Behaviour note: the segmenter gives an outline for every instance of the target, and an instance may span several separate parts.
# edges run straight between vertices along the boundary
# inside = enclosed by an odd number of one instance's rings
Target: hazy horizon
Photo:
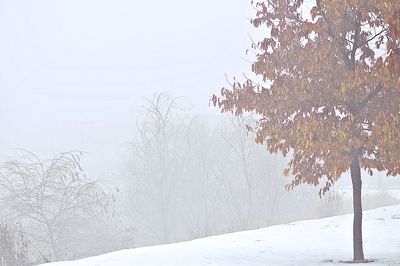
[[[114,1],[52,1],[48,0],[32,1],[14,1],[0,1],[0,34],[2,38],[0,45],[0,55],[2,59],[0,79],[0,123],[6,125],[0,133],[0,155],[7,155],[15,148],[23,148],[47,156],[63,150],[77,149],[104,154],[115,152],[115,148],[130,140],[135,121],[135,115],[145,97],[151,97],[154,93],[165,91],[176,97],[184,97],[189,102],[193,113],[218,114],[218,110],[208,106],[210,96],[227,84],[225,74],[230,78],[249,72],[250,64],[244,59],[246,50],[250,44],[248,33],[252,30],[248,19],[255,13],[246,1],[203,1],[189,4],[184,0],[142,2],[122,0]]]

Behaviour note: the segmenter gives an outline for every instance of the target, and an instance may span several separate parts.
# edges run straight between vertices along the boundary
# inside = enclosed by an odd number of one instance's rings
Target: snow
[[[52,263],[45,266],[108,266],[112,265],[125,266],[133,266],[137,265],[144,266],[176,265],[195,266],[228,266],[241,265],[245,266],[288,265],[333,265],[338,262],[352,260],[352,215],[342,215],[323,219],[302,221],[259,229],[204,238],[186,242],[120,251],[76,261]],[[400,265],[400,205],[376,209],[364,212],[364,252],[367,259],[376,259],[376,261],[366,265]],[[337,265],[346,265],[346,263],[341,263]]]

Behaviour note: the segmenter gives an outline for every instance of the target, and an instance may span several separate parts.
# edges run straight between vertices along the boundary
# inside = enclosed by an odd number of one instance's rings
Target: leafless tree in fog
[[[145,202],[149,208],[154,207],[154,212],[152,221],[146,221],[156,225],[160,220],[162,224],[158,231],[164,243],[172,241],[170,234],[170,213],[173,207],[172,204],[176,198],[176,191],[178,180],[181,176],[187,158],[184,147],[184,137],[187,132],[189,121],[183,117],[180,117],[179,108],[175,99],[164,93],[155,95],[153,98],[146,100],[146,105],[144,105],[141,119],[137,121],[137,130],[138,134],[132,144],[132,148],[133,164],[131,168],[136,192],[142,196],[141,200]]]
[[[99,181],[94,181],[87,178],[81,166],[81,152],[66,152],[58,154],[54,158],[43,161],[31,152],[23,151],[23,157],[3,163],[0,168],[0,208],[6,217],[15,221],[20,221],[31,238],[38,243],[41,243],[44,248],[42,252],[50,252],[42,256],[49,256],[51,260],[60,260],[67,251],[65,247],[61,250],[61,244],[65,236],[72,233],[73,226],[85,216],[94,216],[99,213],[109,213],[113,208],[110,194],[103,189]]]
[[[252,139],[248,137],[249,133],[246,129],[247,125],[253,123],[251,115],[247,115],[246,117],[238,117],[228,116],[229,123],[225,129],[226,130],[221,130],[221,135],[222,139],[226,142],[233,153],[237,158],[240,163],[240,166],[244,183],[246,199],[247,207],[246,213],[242,215],[245,219],[245,224],[249,224],[251,220],[251,216],[253,212],[253,205],[254,191],[256,187],[256,177],[254,174],[254,170],[251,164],[254,160],[254,156],[256,156],[255,149],[255,145],[252,145]],[[230,132],[226,132],[228,128]]]

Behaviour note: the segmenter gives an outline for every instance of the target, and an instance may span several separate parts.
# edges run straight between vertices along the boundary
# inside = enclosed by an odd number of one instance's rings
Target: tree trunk
[[[362,212],[361,193],[362,183],[361,178],[361,174],[359,162],[357,155],[355,155],[352,162],[350,167],[352,183],[353,191],[353,206],[354,210],[353,233],[353,246],[354,262],[363,262],[364,258],[362,238]]]

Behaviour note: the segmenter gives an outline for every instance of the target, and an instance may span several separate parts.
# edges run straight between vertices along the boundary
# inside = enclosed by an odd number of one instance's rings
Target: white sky
[[[169,91],[175,96],[185,96],[192,104],[193,111],[204,113],[218,113],[208,106],[209,97],[226,84],[225,73],[230,77],[250,72],[250,63],[243,59],[250,42],[248,35],[252,30],[249,20],[255,14],[249,0],[204,0],[200,1],[170,0],[141,1],[131,0],[0,0],[0,122],[2,126],[0,132],[0,155],[8,155],[12,148],[24,148],[46,155],[69,149],[82,149],[92,152],[103,146],[111,149],[129,140],[135,118],[133,113],[142,102],[143,97],[148,97],[158,91]]]
[[[242,79],[242,73],[250,74],[250,66],[245,51],[252,45],[249,36],[262,36],[262,32],[254,30],[248,21],[256,14],[249,0],[206,0],[198,1],[176,0],[156,0],[150,1],[124,0],[0,0],[0,160],[14,153],[15,148],[28,149],[45,158],[61,151],[76,149],[87,151],[89,159],[86,168],[96,175],[114,175],[124,162],[121,158],[121,153],[132,138],[135,114],[144,97],[151,97],[155,92],[168,91],[173,95],[186,98],[192,105],[192,112],[214,114],[220,113],[217,109],[209,107],[209,97],[227,85],[225,74],[231,79],[234,75]]]

